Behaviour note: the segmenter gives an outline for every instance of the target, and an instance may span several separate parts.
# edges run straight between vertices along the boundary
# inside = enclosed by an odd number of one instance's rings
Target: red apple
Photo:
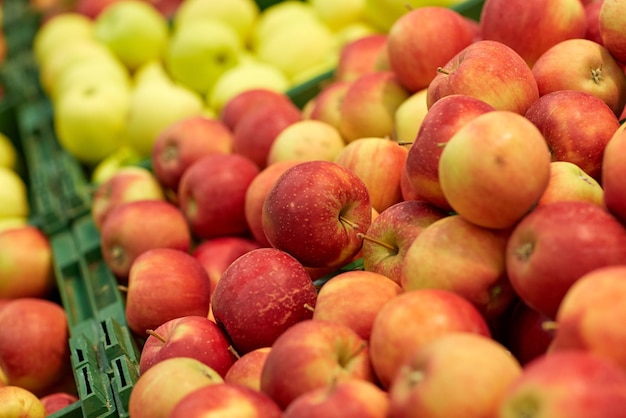
[[[609,141],[605,148],[602,166],[602,173],[601,184],[603,188],[605,205],[611,213],[612,213],[626,225],[626,182],[623,181],[626,175],[626,129],[620,128]]]
[[[8,229],[0,232],[0,298],[12,299],[26,297],[36,297],[45,298],[50,296],[55,286],[55,281],[53,273],[53,255],[49,239],[37,226],[25,225]]]
[[[325,161],[310,161],[301,163],[286,170],[276,181],[266,197],[263,208],[262,216],[263,228],[268,242],[274,247],[290,254],[306,267],[339,267],[347,263],[360,251],[362,244],[360,233],[365,233],[371,222],[372,209],[367,188],[355,173],[337,163]]]
[[[272,108],[275,106],[285,106],[290,109],[292,105],[288,96],[284,94],[272,90],[260,88],[254,88],[240,93],[229,100],[223,107],[220,112],[219,119],[233,132],[241,120],[251,113],[260,108]]]
[[[149,332],[149,335],[142,347],[139,366],[139,372],[142,374],[159,362],[165,359],[175,357],[189,357],[194,358],[209,366],[223,377],[234,362],[236,358],[229,348],[231,344],[222,330],[212,321],[205,316],[186,315],[168,320]]]
[[[587,22],[587,29],[586,33],[584,37],[585,38],[603,45],[603,41],[600,32],[599,15],[603,0],[592,0],[587,2],[584,6]]]
[[[238,154],[210,154],[196,161],[185,171],[179,185],[178,199],[180,208],[185,217],[194,236],[204,239],[229,235],[242,235],[248,233],[248,227],[245,217],[245,196],[248,186],[259,172],[259,168],[248,158]]]
[[[520,221],[513,230],[507,245],[506,268],[510,281],[519,296],[526,304],[553,319],[561,302],[568,289],[583,275],[594,269],[605,266],[626,263],[626,230],[617,219],[596,204],[576,201],[561,201],[537,207]]]
[[[341,104],[347,90],[350,85],[350,81],[334,81],[323,87],[312,102],[308,118],[325,122],[340,130],[341,110]]]
[[[537,416],[556,418],[617,418],[623,416],[626,403],[626,374],[614,363],[585,351],[575,350],[540,356],[525,366],[521,375],[510,384],[502,399],[498,413],[498,417],[515,417],[522,416],[530,411]]]
[[[449,332],[465,332],[474,333],[486,336],[491,336],[489,328],[484,318],[471,303],[459,295],[449,291],[438,289],[420,289],[403,293],[392,299],[383,306],[374,320],[370,337],[370,358],[375,372],[382,386],[388,389],[403,364],[423,345]]]
[[[387,34],[379,33],[374,33],[353,40],[343,45],[340,51],[336,68],[333,75],[336,82],[351,82],[363,75],[378,71],[380,70],[379,62],[382,51],[386,52],[387,42]]]
[[[537,203],[538,206],[558,201],[569,200],[584,201],[596,204],[605,208],[604,197],[604,192],[599,182],[590,176],[574,163],[563,161],[552,161],[550,169],[550,179],[548,185],[539,199]]]
[[[237,384],[249,387],[256,390],[260,391],[262,369],[263,369],[266,359],[272,347],[261,347],[247,353],[236,359],[236,360],[231,366],[224,377],[225,383]]]
[[[155,175],[162,186],[177,193],[180,180],[185,170],[196,161],[205,156],[216,153],[221,154],[228,154],[232,152],[233,146],[233,132],[222,121],[202,116],[191,116],[178,121],[164,129],[156,138],[152,150],[152,167]]]
[[[624,27],[626,24],[626,7],[622,1],[616,0],[603,0],[599,15],[599,31],[604,45],[615,59],[621,63],[626,65],[626,35],[624,32]]]
[[[517,52],[531,67],[542,53],[557,43],[566,39],[581,38],[585,37],[587,26],[587,20],[584,8],[580,0],[485,0],[480,17],[480,32],[483,39],[499,41],[507,45]]]
[[[574,163],[590,176],[597,180],[600,178],[603,154],[606,145],[620,125],[616,115],[606,103],[596,96],[586,92],[571,90],[559,90],[544,95],[531,105],[525,115],[540,131],[546,140],[554,161],[568,161]]]
[[[45,407],[35,394],[23,387],[11,385],[12,386],[0,386],[0,416],[7,417],[42,418],[47,417]]]
[[[523,365],[525,365],[534,359],[546,353],[554,337],[554,331],[550,325],[552,320],[545,315],[530,307],[521,301],[518,301],[504,325],[504,343],[519,362]]]
[[[439,181],[444,195],[454,211],[465,219],[477,225],[488,228],[503,229],[511,227],[517,222],[533,207],[548,185],[550,174],[550,153],[544,137],[535,125],[523,116],[509,111],[493,111],[479,115],[459,129],[445,145],[439,160]]]
[[[358,379],[373,382],[374,376],[371,366],[367,342],[350,328],[344,325],[327,321],[310,319],[298,323],[289,328],[276,339],[266,359],[261,378],[261,390],[272,398],[283,410],[300,395],[318,388],[329,388],[334,384],[350,379]]]
[[[467,95],[459,94],[453,94],[442,98],[432,105],[422,121],[416,137],[408,152],[405,163],[405,170],[410,184],[419,197],[446,211],[450,212],[451,208],[444,195],[440,185],[438,170],[440,156],[448,140],[465,124],[476,117],[484,113],[495,110],[492,106],[481,100]]]
[[[539,92],[536,81],[531,70],[521,56],[510,47],[498,41],[486,40],[481,40],[473,43],[461,51],[439,69],[437,74],[428,87],[427,103],[429,108],[437,101],[443,97],[453,94],[465,94],[484,101],[498,110],[506,110],[521,114],[525,113],[528,108],[539,96]]]
[[[390,406],[390,417],[398,418],[437,417],[443,418],[480,417],[495,417],[503,397],[508,388],[522,373],[522,367],[503,345],[486,336],[476,334],[452,332],[423,345],[404,362],[389,388]]]
[[[273,248],[259,248],[248,252],[237,259],[225,270],[216,287],[212,299],[212,312],[218,324],[225,330],[237,352],[241,355],[258,348],[270,346],[288,328],[299,322],[312,317],[311,308],[315,306],[317,291],[304,267],[294,258],[283,251]]]
[[[574,90],[586,92],[598,97],[607,104],[616,115],[620,115],[626,103],[626,75],[621,67],[606,47],[590,40],[581,38],[562,41],[553,46],[543,53],[535,63],[532,70],[538,86],[540,96],[559,90]]]
[[[75,395],[70,393],[62,392],[54,392],[41,397],[40,401],[44,406],[46,412],[46,416],[49,416],[81,400]]]
[[[400,16],[390,28],[387,43],[388,57],[391,69],[397,76],[401,84],[412,93],[416,92],[427,87],[437,74],[437,69],[445,64],[463,49],[473,43],[475,33],[474,29],[464,17],[458,12],[449,8],[437,6],[415,8]]]
[[[428,202],[416,200],[409,200],[400,202],[385,209],[373,220],[365,235],[362,250],[363,265],[365,270],[382,274],[400,285],[403,261],[409,248],[417,236],[429,225],[448,215]]]
[[[98,230],[101,230],[105,219],[114,208],[124,203],[141,200],[166,200],[163,188],[153,173],[147,169],[139,166],[124,166],[119,169],[110,177],[102,183],[98,185],[92,197],[91,214],[95,225]]]
[[[137,335],[141,337],[148,337],[147,330],[154,330],[171,319],[192,315],[207,317],[210,304],[210,282],[206,272],[198,260],[187,253],[182,251],[168,248],[156,248],[143,253],[133,262],[129,273],[125,312],[129,328]]]
[[[183,214],[175,205],[162,200],[141,200],[128,202],[118,206],[108,214],[101,228],[101,249],[103,258],[106,264],[119,280],[126,281],[132,264],[137,257],[148,250],[156,248],[170,248],[182,251],[188,251],[191,245],[191,232]]]

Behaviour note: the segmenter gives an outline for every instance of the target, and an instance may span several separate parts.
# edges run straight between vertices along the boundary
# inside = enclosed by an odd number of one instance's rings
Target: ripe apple
[[[533,206],[547,187],[550,175],[550,152],[545,139],[537,127],[526,118],[514,112],[497,110],[479,115],[460,128],[445,145],[440,157],[438,170],[440,185],[444,195],[454,211],[467,220],[482,227],[502,229],[511,227],[523,217]]]
[[[473,304],[491,325],[503,315],[516,297],[507,277],[505,263],[507,242],[510,234],[510,230],[495,230],[481,227],[468,221],[459,215],[450,215],[434,222],[423,229],[406,250],[402,266],[400,283],[404,291],[427,288],[442,289],[457,293]]]
[[[550,169],[550,179],[548,185],[539,199],[537,203],[538,206],[564,200],[578,200],[593,203],[605,208],[604,197],[604,192],[602,187],[598,181],[590,176],[574,163],[563,161],[552,161]]]
[[[539,90],[533,73],[521,56],[511,48],[501,42],[489,40],[479,40],[471,44],[461,51],[438,70],[436,75],[429,85],[427,101],[429,109],[440,98],[453,94],[465,94],[484,101],[498,110],[507,110],[523,115],[530,106],[539,96]]]
[[[389,390],[390,416],[397,417],[438,417],[442,418],[492,416],[496,416],[502,399],[509,386],[522,374],[522,367],[505,346],[486,336],[471,333],[451,332],[423,345],[404,362],[392,382]]]
[[[414,93],[427,87],[437,74],[437,70],[474,41],[474,30],[466,19],[459,12],[445,7],[435,6],[426,6],[413,9],[404,14],[391,26],[387,38],[387,49],[390,66],[400,82],[409,92]],[[440,36],[441,32],[446,32],[446,36]]]
[[[168,248],[156,248],[140,254],[130,268],[126,298],[125,312],[129,328],[138,336],[148,338],[148,330],[154,330],[171,319],[192,315],[207,317],[210,305],[210,282],[207,274],[199,261],[184,251]]]
[[[107,216],[101,228],[101,250],[104,261],[116,277],[123,282],[128,276],[132,264],[137,257],[149,249],[160,248],[170,248],[182,251],[188,251],[191,245],[191,234],[185,218],[179,208],[164,200],[138,200],[122,204],[113,209]]]
[[[387,34],[379,33],[375,33],[352,40],[343,45],[340,50],[336,68],[333,75],[335,82],[351,82],[363,75],[381,70],[378,66],[381,53],[386,50],[387,44]]]
[[[70,360],[70,355],[68,342],[69,330],[66,313],[62,306],[54,302],[40,298],[17,298],[5,305],[0,311],[0,375],[4,376],[5,385],[18,386],[30,391],[37,396],[45,395],[47,389],[56,383],[63,377]]]
[[[388,389],[402,366],[417,350],[425,344],[449,332],[468,332],[490,337],[491,333],[485,319],[471,303],[459,295],[449,291],[438,289],[419,289],[400,294],[386,303],[380,310],[373,323],[369,343],[371,361],[376,375],[382,387]]]
[[[47,19],[41,26],[35,35],[33,41],[32,50],[36,61],[39,65],[46,60],[49,54],[53,54],[60,48],[67,43],[79,38],[89,38],[93,37],[93,20],[81,13],[75,12],[57,14]]]
[[[309,119],[321,121],[329,124],[337,129],[340,129],[341,109],[341,103],[350,84],[348,81],[338,81],[334,80],[329,84],[323,87],[317,95],[312,100],[310,106]]]
[[[616,115],[620,115],[626,103],[626,75],[621,67],[606,47],[590,40],[582,38],[576,38],[559,42],[544,52],[534,64],[532,70],[541,96],[559,90],[574,90],[586,92],[595,95],[605,102],[613,111]]]
[[[362,75],[357,79],[351,82],[345,94],[341,105],[340,126],[340,132],[347,143],[359,138],[372,137],[392,137],[394,132],[394,116],[397,109],[410,95],[409,91],[404,88],[393,71],[379,71]]]
[[[349,416],[365,418],[385,418],[389,416],[389,398],[386,392],[372,382],[356,379],[351,379],[338,382],[328,387],[313,389],[302,394],[293,400],[284,411],[283,418],[314,418],[318,417],[333,418],[343,418]]]
[[[26,181],[13,169],[2,166],[0,166],[0,219],[19,217],[27,217],[31,212],[28,196],[28,187]]]
[[[602,6],[603,0],[593,0],[591,1],[583,2],[584,7],[587,21],[587,30],[584,38],[588,39],[603,45],[604,43],[602,39],[599,26],[600,26],[599,19],[600,10]]]
[[[293,111],[295,106],[291,102],[287,95],[271,90],[264,88],[253,88],[240,93],[229,100],[223,107],[219,113],[219,119],[230,129],[234,131],[240,120],[250,113],[254,112],[254,109],[264,108],[267,107],[272,108],[276,105],[290,107]]]
[[[443,210],[449,211],[452,209],[441,189],[438,170],[440,156],[448,140],[465,124],[476,117],[484,113],[495,110],[492,106],[481,100],[468,95],[458,94],[454,94],[443,97],[431,106],[423,120],[412,144],[409,148],[405,163],[405,169],[409,182],[417,195]]]
[[[574,163],[595,180],[600,180],[602,162],[605,146],[618,128],[619,122],[616,115],[607,104],[598,97],[590,93],[573,90],[559,90],[544,95],[531,105],[525,115],[541,132],[547,142],[551,152],[553,161],[568,161]]]
[[[55,281],[53,273],[53,256],[51,247],[48,237],[37,227],[30,225],[23,225],[9,228],[0,232],[0,284],[0,298],[6,298],[10,299],[28,297],[36,297],[45,298],[50,296],[55,286]]]
[[[330,388],[334,384],[351,379],[359,379],[373,383],[375,378],[372,370],[367,342],[348,326],[323,320],[309,319],[298,323],[287,329],[276,339],[265,361],[261,378],[261,390],[272,398],[283,410],[299,396],[309,391],[319,388]]]
[[[561,201],[537,207],[520,221],[513,230],[507,244],[506,267],[511,284],[521,299],[530,306],[550,318],[554,318],[561,302],[568,289],[584,274],[599,267],[626,263],[626,230],[622,224],[604,209],[593,203],[577,201]]]
[[[384,275],[400,285],[403,261],[409,248],[417,236],[429,225],[447,215],[446,213],[425,201],[413,200],[406,200],[395,204],[382,211],[372,222],[365,235],[362,248],[363,265],[365,270]]]
[[[323,285],[319,291],[313,313],[313,319],[325,320],[345,325],[354,330],[362,338],[368,342],[370,336],[372,324],[376,315],[385,303],[403,292],[399,284],[380,274],[368,271],[354,270],[339,273]]]
[[[268,396],[260,391],[254,390],[248,387],[229,383],[220,383],[215,385],[205,386],[197,389],[188,394],[178,401],[170,413],[169,418],[187,418],[195,416],[238,416],[252,418],[279,418],[283,417],[281,408]]]
[[[505,322],[503,326],[503,342],[519,362],[524,366],[532,360],[546,353],[554,338],[555,330],[550,326],[552,319],[525,304],[523,301],[517,301],[510,315]]]
[[[263,208],[262,216],[263,228],[268,242],[274,247],[290,254],[306,267],[339,267],[350,261],[361,250],[362,240],[359,234],[366,232],[371,222],[372,209],[367,188],[355,173],[337,163],[319,160],[303,162],[286,170],[276,181],[266,197]]]
[[[280,161],[267,166],[258,173],[249,185],[246,191],[244,206],[246,220],[250,231],[255,240],[260,246],[267,247],[271,246],[266,237],[263,229],[262,216],[263,206],[267,195],[280,175],[289,168],[297,165],[301,161]]]
[[[140,166],[125,166],[120,168],[109,178],[105,181],[97,186],[92,198],[91,213],[95,227],[100,231],[105,219],[111,212],[115,208],[125,203],[142,200],[166,200],[165,194],[159,181],[152,172],[147,169]]]
[[[154,142],[151,155],[154,174],[164,188],[177,192],[179,183],[184,171],[193,163],[204,156],[215,153],[227,154],[232,152],[233,144],[233,133],[225,124],[218,120],[199,115],[188,117],[175,122],[160,133]]]
[[[409,98],[408,98],[397,108],[394,116],[395,132],[396,139],[399,143],[408,145],[410,147],[415,140],[423,121],[428,113],[427,98],[428,88],[424,88],[412,94]]]
[[[173,357],[162,361],[152,367],[138,378],[130,395],[128,407],[129,414],[136,418],[168,418],[178,402],[190,393],[205,386],[223,383],[223,378],[214,370],[200,361],[189,357]]]
[[[626,63],[626,36],[623,30],[626,20],[626,8],[622,1],[615,0],[603,0],[598,17],[599,21],[599,30],[603,44],[609,51],[614,58],[622,64]]]
[[[54,392],[43,396],[39,400],[44,406],[46,412],[46,416],[49,416],[58,411],[61,411],[67,407],[81,400],[75,394],[64,392]]]
[[[237,358],[228,370],[224,378],[225,383],[237,384],[249,387],[256,390],[260,391],[262,369],[263,369],[266,359],[272,347],[261,347],[244,354]]]
[[[626,165],[625,161],[626,155],[626,129],[620,128],[612,137],[606,145],[602,165],[602,174],[601,183],[604,193],[604,198],[605,204],[609,211],[623,222],[626,222],[626,185],[623,179],[626,174]]]
[[[14,385],[8,386],[0,386],[0,416],[9,417],[42,418],[47,416],[45,407],[39,398],[30,391],[22,387]]]
[[[518,0],[514,1],[506,0],[485,0],[480,17],[480,32],[483,39],[499,41],[509,46],[514,50],[532,67],[541,54],[554,45],[566,39],[582,38],[586,35],[587,21],[584,8],[580,0],[540,0],[530,1]],[[527,36],[533,33],[537,36]]]
[[[230,154],[209,154],[196,161],[186,169],[179,183],[178,196],[180,209],[189,224],[190,231],[197,237],[207,239],[219,236],[244,234],[248,232],[248,227],[245,216],[245,196],[248,186],[259,172],[259,168],[248,158],[242,155],[232,153]]]
[[[498,416],[503,418],[516,417],[530,412],[539,416],[548,416],[552,418],[580,418],[601,417],[605,418],[620,417],[623,413],[622,405],[626,404],[626,375],[615,363],[586,351],[570,350],[563,352],[540,356],[525,366],[521,375],[510,384],[501,401]]]
[[[218,327],[215,322],[204,316],[187,315],[168,320],[149,332],[149,334],[142,347],[139,366],[140,375],[159,362],[168,358],[177,357],[190,357],[198,360],[210,367],[223,377],[234,362],[235,358],[234,354],[229,350],[230,344],[223,330]]]

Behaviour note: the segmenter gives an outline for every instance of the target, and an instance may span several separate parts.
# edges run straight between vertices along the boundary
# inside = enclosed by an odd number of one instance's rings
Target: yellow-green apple
[[[195,115],[178,120],[160,132],[154,142],[151,153],[152,161],[152,168],[156,177],[164,188],[177,192],[179,183],[184,171],[194,162],[206,155],[216,153],[227,154],[232,152],[233,146],[233,133],[223,122],[200,115]]]
[[[405,163],[405,171],[410,184],[418,196],[443,210],[448,211],[452,209],[441,188],[438,170],[440,157],[446,143],[461,127],[476,117],[484,113],[495,110],[492,106],[481,100],[468,95],[458,94],[453,94],[442,98],[432,105],[424,117],[411,146],[409,148]]]
[[[19,154],[16,142],[12,139],[12,135],[8,136],[5,134],[0,132],[0,166],[14,170],[19,171],[21,168],[20,154]]]
[[[382,211],[372,222],[363,238],[362,254],[364,270],[384,275],[400,285],[401,275],[403,262],[408,250],[415,239],[425,228],[434,222],[448,215],[444,212],[425,201],[413,200],[406,200],[395,204]]]
[[[333,384],[352,379],[360,379],[365,381],[374,382],[375,378],[370,361],[368,343],[347,325],[321,320],[310,319],[295,324],[281,334],[274,343],[265,361],[261,377],[261,390],[272,398],[283,410],[299,396],[309,391],[319,388],[331,388]]]
[[[598,17],[599,21],[599,30],[603,44],[609,51],[614,58],[622,64],[626,64],[626,35],[623,28],[626,23],[626,7],[623,2],[616,0],[603,0]]]
[[[338,129],[340,128],[340,115],[341,103],[350,83],[346,81],[332,81],[331,83],[323,87],[319,93],[314,98],[311,102],[308,115],[308,119],[321,121],[331,125]]]
[[[428,113],[427,98],[427,87],[414,93],[401,104],[396,110],[394,115],[395,137],[399,142],[410,146],[415,140],[423,121]]]
[[[280,175],[266,196],[262,211],[262,224],[268,242],[274,247],[290,254],[306,267],[339,267],[350,261],[361,250],[362,242],[361,234],[366,232],[371,222],[372,208],[367,187],[354,172],[334,162],[317,160],[302,162],[288,169]]]
[[[297,323],[312,317],[311,308],[315,306],[317,291],[304,267],[294,258],[285,252],[272,248],[258,248],[250,251],[236,259],[224,272],[218,282],[212,297],[212,311],[218,325],[225,330],[236,351],[241,355],[258,348],[270,346],[287,329]]]
[[[401,273],[401,286],[406,291],[429,288],[442,289],[457,293],[475,306],[492,327],[503,315],[511,305],[515,298],[515,294],[508,280],[505,266],[506,250],[510,230],[495,230],[481,227],[468,221],[459,215],[450,215],[434,222],[423,229],[416,237],[405,252]]]
[[[106,264],[119,280],[126,281],[132,264],[137,257],[149,249],[160,248],[170,248],[182,251],[188,251],[191,246],[191,233],[185,217],[178,207],[164,200],[138,200],[121,204],[115,208],[107,215],[100,231],[101,235],[101,249],[103,258]]]
[[[568,350],[576,349],[588,351],[613,361],[626,371],[626,355],[621,348],[626,338],[620,327],[615,326],[614,320],[623,316],[624,307],[620,302],[626,293],[625,279],[626,275],[626,265],[616,265],[597,268],[581,276],[566,293],[560,305],[556,315],[555,336],[548,350],[552,353]]]
[[[184,418],[206,416],[227,416],[253,418],[279,418],[283,417],[281,408],[265,393],[248,387],[226,382],[200,388],[190,393],[178,401],[170,414],[168,418]]]
[[[390,400],[387,393],[374,383],[364,380],[352,379],[338,382],[327,387],[313,389],[300,395],[290,403],[284,411],[283,418],[314,418],[318,417],[333,418],[343,418],[347,416],[366,418],[388,418]]]
[[[219,236],[244,234],[248,232],[248,227],[245,216],[245,197],[248,186],[259,172],[259,168],[248,158],[240,154],[231,153],[227,154],[209,154],[192,163],[184,172],[179,184],[178,193],[178,204],[188,223],[191,231],[196,237],[206,239]]]
[[[584,38],[588,39],[603,45],[603,42],[599,26],[600,26],[599,19],[600,10],[602,6],[603,0],[594,0],[583,3],[583,4],[587,21],[587,30]]]
[[[349,142],[359,138],[370,137],[392,137],[394,133],[394,116],[397,109],[411,94],[403,87],[395,73],[391,71],[379,71],[362,75],[357,79],[351,82],[344,96],[341,107],[340,126],[340,131],[345,140]]]
[[[347,144],[334,158],[334,162],[351,170],[362,180],[368,190],[372,207],[379,213],[392,205],[402,201],[400,181],[409,149],[389,138],[377,137],[365,137],[356,139]]]
[[[463,0],[372,0],[366,0],[365,16],[367,21],[371,21],[378,29],[385,32],[389,31],[392,25],[403,15],[412,9],[427,6],[432,6],[453,7],[463,3]]]
[[[138,378],[134,385],[129,398],[128,408],[129,414],[136,418],[169,418],[170,414],[178,402],[190,393],[205,386],[223,383],[223,379],[215,370],[198,360],[187,357],[175,357],[161,361],[152,367]]]
[[[532,70],[541,96],[557,90],[577,90],[592,94],[603,100],[613,111],[616,115],[620,115],[626,103],[626,75],[620,65],[610,53],[606,47],[588,39],[578,38],[559,42],[544,52],[533,65]]]
[[[334,31],[338,31],[343,28],[351,24],[362,21],[364,17],[365,4],[365,0],[347,0],[338,2],[331,0],[309,0],[312,6],[320,20]]]
[[[617,418],[623,415],[623,405],[626,405],[626,374],[614,363],[587,351],[577,350],[571,350],[541,356],[524,366],[523,373],[510,384],[501,401],[497,416],[503,418],[515,418],[530,413],[534,415],[555,418]]]
[[[421,198],[417,193],[413,187],[408,176],[406,168],[406,163],[401,178],[400,183],[403,200],[414,200],[427,201]]]
[[[587,19],[583,5],[580,0],[540,0],[511,2],[504,0],[487,0],[483,6],[480,18],[480,32],[483,39],[499,41],[509,46],[514,50],[532,67],[541,54],[554,45],[564,40],[584,37],[587,29]],[[527,37],[529,33],[541,33],[541,36]]]
[[[69,42],[79,38],[93,38],[93,20],[80,12],[69,12],[57,14],[45,21],[36,32],[33,39],[32,50],[34,58],[38,64],[46,61],[48,54],[53,54]]]
[[[261,169],[266,167],[269,153],[272,145],[276,138],[285,128],[302,119],[301,111],[291,102],[277,100],[276,102],[265,102],[268,104],[254,109],[246,110],[238,120],[237,124],[233,129],[234,138],[233,147],[233,152],[249,158]]]
[[[0,165],[0,219],[20,217],[27,217],[30,213],[30,206],[28,198],[28,187],[25,179],[19,175],[17,171]]]
[[[550,169],[550,179],[548,185],[537,202],[537,206],[564,200],[577,200],[590,202],[605,208],[604,197],[604,191],[598,180],[593,178],[574,163],[566,161],[552,161]]]
[[[46,412],[46,416],[50,416],[58,411],[62,411],[67,407],[79,401],[79,397],[72,393],[62,392],[53,392],[38,398],[43,405]]]
[[[7,386],[0,386],[0,416],[6,417],[33,418],[44,418],[47,416],[45,407],[37,396],[30,391],[22,387],[13,385]]]
[[[502,399],[508,388],[522,373],[522,367],[505,346],[489,337],[471,333],[451,332],[423,345],[404,362],[393,380],[389,389],[390,417],[399,418],[422,417],[443,418],[481,417],[496,416]]]
[[[142,156],[135,150],[127,144],[123,144],[110,154],[98,163],[91,169],[90,182],[96,186],[103,183],[114,175],[120,168],[128,166],[141,166],[145,161],[145,157]]]
[[[510,315],[506,320],[503,326],[502,340],[521,365],[525,365],[534,359],[546,353],[550,345],[554,338],[555,330],[550,326],[552,319],[532,308],[519,299],[512,310]]]
[[[237,358],[231,366],[224,377],[224,381],[227,383],[242,385],[260,391],[261,378],[262,370],[271,347],[261,347],[244,354]]]
[[[251,42],[252,50],[265,37],[269,36],[275,29],[290,22],[315,21],[320,21],[313,6],[308,2],[292,2],[273,2],[263,9],[253,29]]]
[[[369,343],[369,356],[376,375],[382,387],[388,389],[402,366],[416,351],[425,344],[441,336],[451,332],[468,332],[490,337],[491,333],[487,323],[478,310],[467,300],[455,293],[439,289],[419,289],[402,293],[386,303],[375,317],[372,327]]]
[[[135,70],[148,61],[161,59],[163,55],[169,39],[168,23],[165,17],[148,2],[137,0],[116,1],[104,9],[94,20],[94,37],[111,49],[130,70]]]
[[[282,161],[308,161],[315,160],[334,161],[344,148],[346,144],[338,128],[326,122],[310,119],[305,119],[297,121],[286,127],[277,135],[272,143],[268,152],[266,166]]]
[[[313,313],[313,319],[329,321],[345,325],[354,330],[359,336],[368,341],[370,336],[372,324],[375,317],[384,304],[399,294],[403,291],[399,284],[387,277],[375,272],[358,270],[344,271],[336,275],[324,284],[319,291]]]
[[[382,51],[387,51],[387,34],[377,33],[355,39],[343,45],[339,52],[339,54],[336,68],[333,74],[334,81],[339,82],[352,82],[362,75],[374,72],[379,71],[379,59]]]
[[[439,69],[437,69],[437,74],[428,87],[427,103],[429,108],[438,100],[450,94],[465,94],[484,101],[498,110],[507,110],[521,114],[525,113],[528,108],[539,96],[539,90],[533,73],[528,65],[520,55],[508,46],[498,41],[486,40],[480,40],[474,42],[461,51]],[[483,83],[475,80],[489,80]]]
[[[597,204],[579,201],[560,201],[536,207],[514,227],[507,245],[506,266],[509,279],[519,297],[527,304],[550,318],[554,318],[561,302],[568,289],[583,275],[599,267],[626,263],[626,229],[617,219]]]
[[[198,17],[174,28],[164,58],[166,68],[173,79],[204,97],[210,90],[216,81],[225,71],[238,65],[243,48],[243,42],[233,27],[229,26],[226,22],[208,17]]]
[[[161,185],[153,173],[149,170],[140,166],[125,166],[116,171],[111,177],[104,182],[98,185],[92,196],[91,214],[96,228],[100,231],[104,222],[110,212],[115,208],[124,203],[141,200],[165,200],[165,194]]]
[[[530,211],[545,190],[549,181],[551,156],[545,139],[537,127],[522,115],[511,111],[497,110],[479,115],[456,131],[445,145],[439,159],[438,172],[441,189],[446,199],[455,212],[467,220],[482,227],[502,229],[511,227]]]
[[[184,251],[168,248],[156,248],[142,253],[133,263],[129,272],[125,311],[129,328],[138,336],[148,338],[148,330],[154,330],[163,324],[173,319],[189,315],[207,317],[210,305],[210,282],[207,274],[199,261]]]
[[[607,104],[598,97],[590,93],[573,90],[558,90],[542,96],[530,106],[525,115],[541,132],[547,142],[551,152],[553,161],[568,161],[574,163],[590,176],[597,180],[600,178],[603,154],[606,145],[620,125],[616,115]]]
[[[200,241],[194,248],[191,254],[199,261],[207,272],[211,285],[211,291],[213,292],[221,276],[226,269],[235,259],[251,250],[262,247],[257,241],[243,236],[223,236]]]
[[[252,181],[247,188],[245,198],[244,206],[246,220],[251,234],[259,245],[265,247],[272,247],[265,235],[262,219],[263,206],[267,195],[280,175],[288,169],[300,163],[299,161],[280,161],[265,167]]]
[[[245,117],[255,109],[259,108],[279,106],[285,105],[293,110],[297,110],[287,95],[271,90],[264,88],[253,88],[240,93],[230,99],[219,112],[219,119],[229,128],[233,131],[241,119]]]
[[[445,7],[435,6],[414,8],[404,14],[391,26],[387,38],[387,47],[390,66],[400,82],[407,90],[413,93],[428,87],[430,83],[437,74],[437,69],[443,66],[462,50],[471,44],[474,40],[474,29],[459,12]],[[448,35],[444,36],[436,35],[442,30]]]
[[[614,134],[605,147],[602,165],[602,173],[601,184],[603,189],[605,204],[609,211],[623,222],[626,222],[626,191],[626,184],[623,180],[626,173],[626,130],[623,126]]]
[[[12,227],[0,232],[0,298],[10,299],[28,297],[35,297],[44,298],[52,296],[52,292],[55,287],[55,281],[53,273],[53,254],[48,236],[44,234],[42,230],[35,226],[26,224],[27,225]]]
[[[69,330],[66,313],[63,307],[57,303],[46,299],[38,298],[17,298],[5,305],[0,311],[0,372],[6,385],[18,386],[30,391],[39,396],[45,395],[47,389],[56,383],[63,377],[70,360],[70,355],[68,342]]]
[[[150,330],[149,334],[142,347],[140,356],[139,369],[140,375],[159,362],[171,357],[190,357],[198,360],[210,367],[223,377],[236,359],[233,352],[229,350],[230,344],[223,330],[218,327],[215,322],[206,317],[208,316],[186,315],[179,317],[173,318],[163,323],[154,329]]]

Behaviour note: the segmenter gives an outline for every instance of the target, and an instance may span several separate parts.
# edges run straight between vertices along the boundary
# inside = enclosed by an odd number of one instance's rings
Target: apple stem
[[[232,345],[229,345],[228,347],[228,351],[232,353],[235,357],[237,359],[241,358],[241,357],[237,351],[236,351]]]
[[[162,336],[153,330],[151,329],[146,330],[146,332],[147,334],[156,338],[162,342],[162,343],[166,343],[166,339]]]
[[[342,216],[339,216],[339,220],[343,223],[346,224],[352,228],[356,230],[357,229],[359,229],[359,225],[349,220]]]
[[[547,321],[543,321],[541,325],[542,329],[546,331],[556,331],[558,328],[558,324],[556,321],[550,320],[545,320]]]
[[[436,146],[439,148],[442,148],[446,146],[447,142],[439,142],[437,144],[436,142]]]
[[[304,306],[304,308],[312,312],[316,311],[315,310],[314,307],[307,303],[305,303]]]
[[[128,287],[124,285],[117,285],[119,291],[123,293],[127,293],[128,291]]]
[[[392,245],[387,243],[366,235],[362,233],[358,233],[357,236],[358,238],[370,241],[371,242],[375,243],[384,247],[396,253],[398,252],[398,248]]]
[[[450,71],[448,71],[442,67],[438,67],[437,70],[438,73],[441,73],[447,75],[451,74],[448,72]]]

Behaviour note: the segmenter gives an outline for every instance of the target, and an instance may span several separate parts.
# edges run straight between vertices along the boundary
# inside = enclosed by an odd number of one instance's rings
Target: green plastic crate
[[[5,35],[7,50],[7,58],[10,59],[21,54],[23,52],[31,49],[33,41],[41,22],[41,16],[29,6],[29,1],[25,0],[4,0],[2,6],[3,10],[2,29]]]

